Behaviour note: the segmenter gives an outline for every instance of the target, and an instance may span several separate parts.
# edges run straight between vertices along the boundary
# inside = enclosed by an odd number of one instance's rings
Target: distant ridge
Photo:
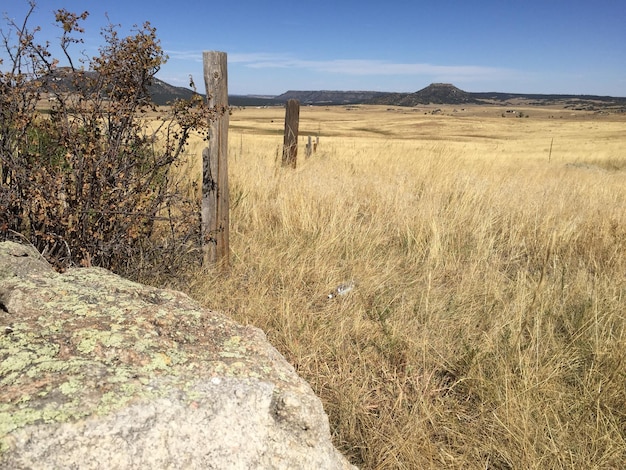
[[[334,91],[330,90],[310,91],[301,91],[291,90],[277,96],[259,95],[229,95],[229,105],[234,106],[282,106],[290,99],[297,99],[304,105],[343,105],[374,104],[394,106],[413,107],[420,105],[462,105],[466,104],[489,105],[506,105],[518,100],[523,100],[532,105],[562,104],[567,107],[591,110],[602,108],[615,112],[626,113],[626,97],[619,97],[588,95],[554,94],[528,94],[493,92],[466,92],[449,83],[433,83],[420,90],[412,93],[402,93],[371,91]],[[196,93],[188,88],[171,85],[154,77],[148,91],[152,100],[156,105],[165,105],[179,99],[188,99]],[[63,90],[74,91],[71,69],[64,67],[60,67],[47,77]],[[96,72],[86,72],[87,77]]]
[[[471,105],[519,105],[519,100],[535,106],[558,104],[574,109],[598,110],[603,109],[611,112],[626,113],[626,97],[615,97],[590,95],[528,94],[493,92],[467,92],[449,83],[434,83],[414,93],[401,93],[370,91],[301,91],[291,90],[277,96],[241,95],[229,95],[229,105],[234,106],[282,106],[290,99],[297,99],[304,105],[346,105],[373,104],[393,106],[412,107],[423,105],[452,105],[456,106]],[[193,92],[186,88],[170,86],[156,78],[150,92],[155,103],[164,104],[177,98],[189,98]]]
[[[275,100],[285,102],[290,99],[297,99],[303,104],[327,104],[331,105],[344,104],[360,104],[372,102],[374,100],[390,94],[390,93],[367,91],[331,91],[324,90],[320,91],[288,91],[274,98]]]
[[[449,83],[434,83],[416,92],[410,93],[400,93],[365,91],[290,91],[274,98],[276,101],[284,103],[289,99],[297,99],[306,104],[340,105],[345,104],[377,104],[381,105],[414,107],[420,105],[462,105],[466,104],[487,105],[506,105],[521,100],[529,104],[539,106],[553,104],[561,104],[568,108],[593,110],[608,109],[613,112],[626,113],[626,97],[619,97],[588,95],[554,94],[529,94],[494,92],[466,92]]]

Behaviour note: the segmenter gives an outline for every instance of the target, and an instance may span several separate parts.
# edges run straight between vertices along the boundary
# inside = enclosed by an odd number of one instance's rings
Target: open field
[[[231,271],[227,277],[211,272],[196,272],[186,290],[208,307],[224,311],[239,322],[258,325],[325,402],[336,445],[363,469],[433,468],[492,469],[622,468],[626,459],[626,179],[625,116],[545,108],[518,109],[530,118],[516,118],[504,108],[475,107],[431,113],[434,108],[340,107],[302,107],[300,119],[301,146],[297,170],[279,168],[284,112],[282,108],[235,110],[230,120]],[[358,284],[349,295],[328,300],[327,295],[337,284],[354,279]],[[305,135],[320,136],[318,151],[309,159],[304,158]],[[200,175],[197,159],[187,171]],[[190,147],[193,155],[199,155],[200,141]]]

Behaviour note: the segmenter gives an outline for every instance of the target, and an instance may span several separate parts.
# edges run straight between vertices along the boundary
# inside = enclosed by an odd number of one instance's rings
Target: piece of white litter
[[[337,286],[328,296],[329,299],[335,298],[337,296],[344,296],[353,291],[357,284],[355,280],[351,280],[351,281],[343,283]]]

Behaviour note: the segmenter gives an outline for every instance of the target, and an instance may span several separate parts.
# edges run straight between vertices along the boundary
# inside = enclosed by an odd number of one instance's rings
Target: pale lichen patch
[[[11,275],[11,268],[2,272],[2,290],[10,293],[11,316],[0,310],[0,325],[11,326],[10,334],[0,335],[0,453],[10,442],[7,433],[37,423],[61,423],[96,415],[105,415],[120,409],[132,402],[146,401],[176,392],[191,403],[200,397],[190,384],[218,377],[261,377],[289,381],[288,372],[277,366],[275,358],[262,343],[264,339],[254,329],[238,325],[222,315],[201,308],[184,294],[138,285],[101,269],[73,269],[61,275],[50,271],[42,263],[40,272]]]
[[[65,395],[72,397],[76,395],[82,388],[82,383],[77,379],[72,376],[69,380],[63,383],[59,387],[59,391]]]

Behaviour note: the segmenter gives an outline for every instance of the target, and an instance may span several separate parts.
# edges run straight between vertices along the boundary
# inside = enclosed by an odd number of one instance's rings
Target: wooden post
[[[312,138],[309,134],[307,141],[305,155],[306,158],[308,158],[311,156],[312,152]]]
[[[227,69],[227,56],[225,52],[205,51],[203,55],[204,76],[209,107],[214,108],[216,114],[209,123],[208,146],[203,152],[203,174],[201,220],[201,228],[203,248],[203,265],[216,265],[222,268],[227,268],[229,263],[229,200],[228,177],[228,129],[229,123]]]
[[[282,164],[284,166],[291,166],[292,168],[296,168],[299,116],[300,105],[299,100],[291,99],[287,101],[286,108],[283,151]]]

